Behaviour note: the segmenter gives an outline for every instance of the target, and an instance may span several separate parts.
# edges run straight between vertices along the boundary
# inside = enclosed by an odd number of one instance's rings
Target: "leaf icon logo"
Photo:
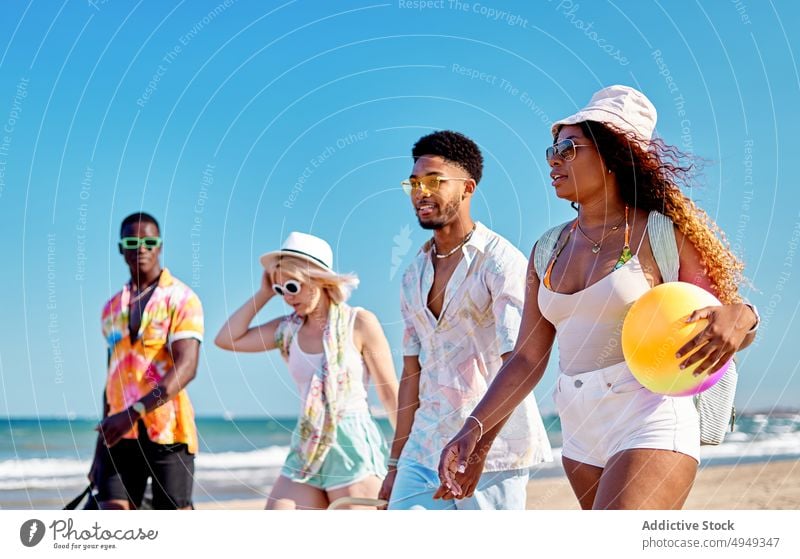
[[[391,259],[390,280],[392,280],[399,269],[404,256],[408,253],[412,245],[411,236],[411,227],[407,224],[402,227],[398,234],[393,237],[394,244],[391,253]]]
[[[40,543],[45,534],[45,525],[41,520],[35,519],[30,519],[22,524],[20,531],[20,539],[22,544],[27,547],[33,547]]]

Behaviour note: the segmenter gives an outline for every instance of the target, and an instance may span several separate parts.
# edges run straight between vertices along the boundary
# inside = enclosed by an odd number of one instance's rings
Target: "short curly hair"
[[[125,217],[122,222],[120,228],[120,238],[124,233],[124,231],[127,226],[134,225],[137,223],[149,223],[154,224],[160,235],[160,227],[158,221],[151,215],[145,212],[136,212]]]
[[[450,163],[454,164],[464,169],[477,184],[481,181],[483,166],[483,157],[480,150],[475,142],[461,133],[448,130],[434,132],[419,139],[413,147],[412,155],[415,162],[421,157],[427,155],[440,156]]]

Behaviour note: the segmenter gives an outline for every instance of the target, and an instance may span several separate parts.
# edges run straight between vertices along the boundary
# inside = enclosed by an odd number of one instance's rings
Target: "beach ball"
[[[644,387],[656,393],[674,396],[687,396],[697,394],[711,387],[723,376],[729,365],[730,360],[711,374],[705,374],[695,377],[692,373],[698,367],[699,363],[681,370],[680,365],[690,354],[678,359],[674,356],[680,348],[703,330],[709,322],[705,319],[692,323],[685,322],[692,312],[703,307],[721,305],[718,299],[706,290],[687,282],[668,282],[650,289],[631,306],[624,321],[621,339],[624,357],[633,375]]]

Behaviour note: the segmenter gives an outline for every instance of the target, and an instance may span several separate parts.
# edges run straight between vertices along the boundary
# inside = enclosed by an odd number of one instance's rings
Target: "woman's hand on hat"
[[[742,345],[755,321],[754,312],[745,304],[730,304],[728,305],[704,307],[695,311],[686,319],[687,324],[707,319],[708,323],[700,333],[678,350],[676,357],[680,359],[697,349],[694,353],[683,361],[680,368],[687,368],[697,363],[701,363],[693,373],[696,376],[713,373],[730,360]]]
[[[262,306],[275,295],[272,285],[273,285],[272,280],[268,272],[264,271],[262,274],[259,289],[256,294],[256,298]]]

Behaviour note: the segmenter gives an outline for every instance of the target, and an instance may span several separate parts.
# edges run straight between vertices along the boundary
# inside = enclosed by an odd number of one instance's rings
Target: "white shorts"
[[[659,449],[683,453],[699,461],[700,438],[698,416],[692,397],[673,397],[656,394],[644,388],[633,376],[625,362],[598,370],[574,375],[559,374],[553,396],[560,417],[563,440],[562,456],[583,463],[604,468],[610,458],[621,451],[635,448]]]

